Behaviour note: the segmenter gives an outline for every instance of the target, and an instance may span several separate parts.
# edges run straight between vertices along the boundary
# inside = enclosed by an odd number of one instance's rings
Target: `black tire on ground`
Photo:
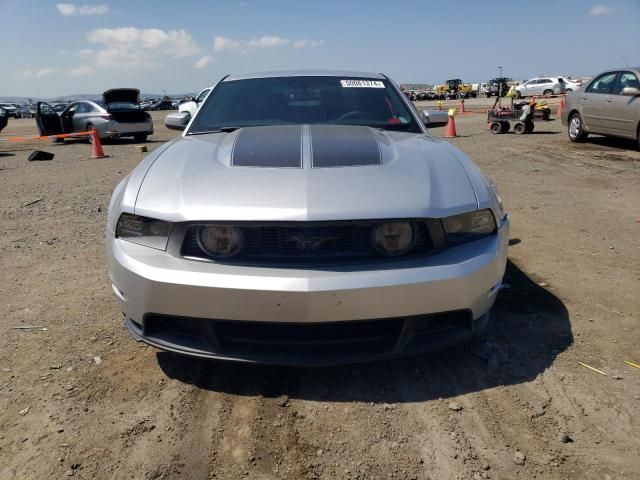
[[[501,124],[501,133],[503,133],[503,134],[508,132],[510,128],[510,123],[507,121],[502,121]]]
[[[486,98],[490,98],[491,96],[491,94],[489,93],[484,94],[486,95]]]
[[[637,134],[637,148],[640,152],[640,125],[639,123]]]
[[[503,128],[500,122],[493,122],[490,127],[491,132],[494,134],[498,134],[503,133],[502,130]]]
[[[548,89],[543,92],[543,96],[546,98],[550,98],[553,94],[553,90],[549,89]]]
[[[574,112],[569,116],[568,127],[568,134],[571,141],[577,143],[583,142],[587,138],[588,134],[584,131],[582,119],[578,112]]]
[[[542,115],[542,119],[546,121],[550,120],[550,114],[551,114],[550,110],[544,110]]]
[[[136,134],[138,135],[134,135],[134,140],[137,142],[146,142],[147,140],[148,135],[146,134]]]
[[[64,139],[56,138],[51,138],[51,142],[55,144],[56,143],[60,143],[64,141]]]
[[[515,133],[519,135],[525,133],[525,128],[526,130],[525,124],[521,122],[519,122],[514,125],[514,133]]]

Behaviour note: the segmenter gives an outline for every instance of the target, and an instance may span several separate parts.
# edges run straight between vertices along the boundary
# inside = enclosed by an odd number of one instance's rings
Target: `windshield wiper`
[[[230,126],[228,127],[222,127],[218,129],[203,131],[190,132],[186,135],[199,135],[215,133],[230,133],[239,129],[243,127],[234,126]]]

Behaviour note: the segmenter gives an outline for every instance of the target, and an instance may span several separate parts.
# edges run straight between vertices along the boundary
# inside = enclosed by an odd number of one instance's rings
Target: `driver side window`
[[[588,93],[607,94],[611,93],[612,86],[615,79],[617,75],[617,72],[613,72],[609,73],[606,73],[596,78],[589,86],[586,91]]]
[[[203,91],[196,97],[196,102],[199,103],[203,102],[209,92],[209,89],[207,89]]]

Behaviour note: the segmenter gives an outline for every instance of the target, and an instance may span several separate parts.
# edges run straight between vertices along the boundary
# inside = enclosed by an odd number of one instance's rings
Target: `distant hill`
[[[102,95],[101,93],[90,94],[82,93],[69,95],[48,98],[36,97],[26,97],[6,96],[0,95],[0,103],[2,102],[24,104],[28,103],[30,99],[32,102],[42,101],[53,103],[64,103],[82,100],[97,100],[101,99]],[[141,100],[154,99],[161,99],[165,94],[149,93],[143,92],[139,95]],[[193,93],[169,94],[167,95],[173,99],[180,99],[189,96],[194,96],[197,94],[192,92]]]

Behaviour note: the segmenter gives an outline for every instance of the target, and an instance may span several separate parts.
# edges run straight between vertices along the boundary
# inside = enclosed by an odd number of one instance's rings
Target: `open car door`
[[[39,132],[41,136],[49,136],[63,133],[62,119],[54,109],[49,104],[42,102],[38,102],[37,105],[36,121]]]
[[[0,131],[5,127],[7,126],[8,119],[8,115],[6,110],[2,108],[0,108]]]

